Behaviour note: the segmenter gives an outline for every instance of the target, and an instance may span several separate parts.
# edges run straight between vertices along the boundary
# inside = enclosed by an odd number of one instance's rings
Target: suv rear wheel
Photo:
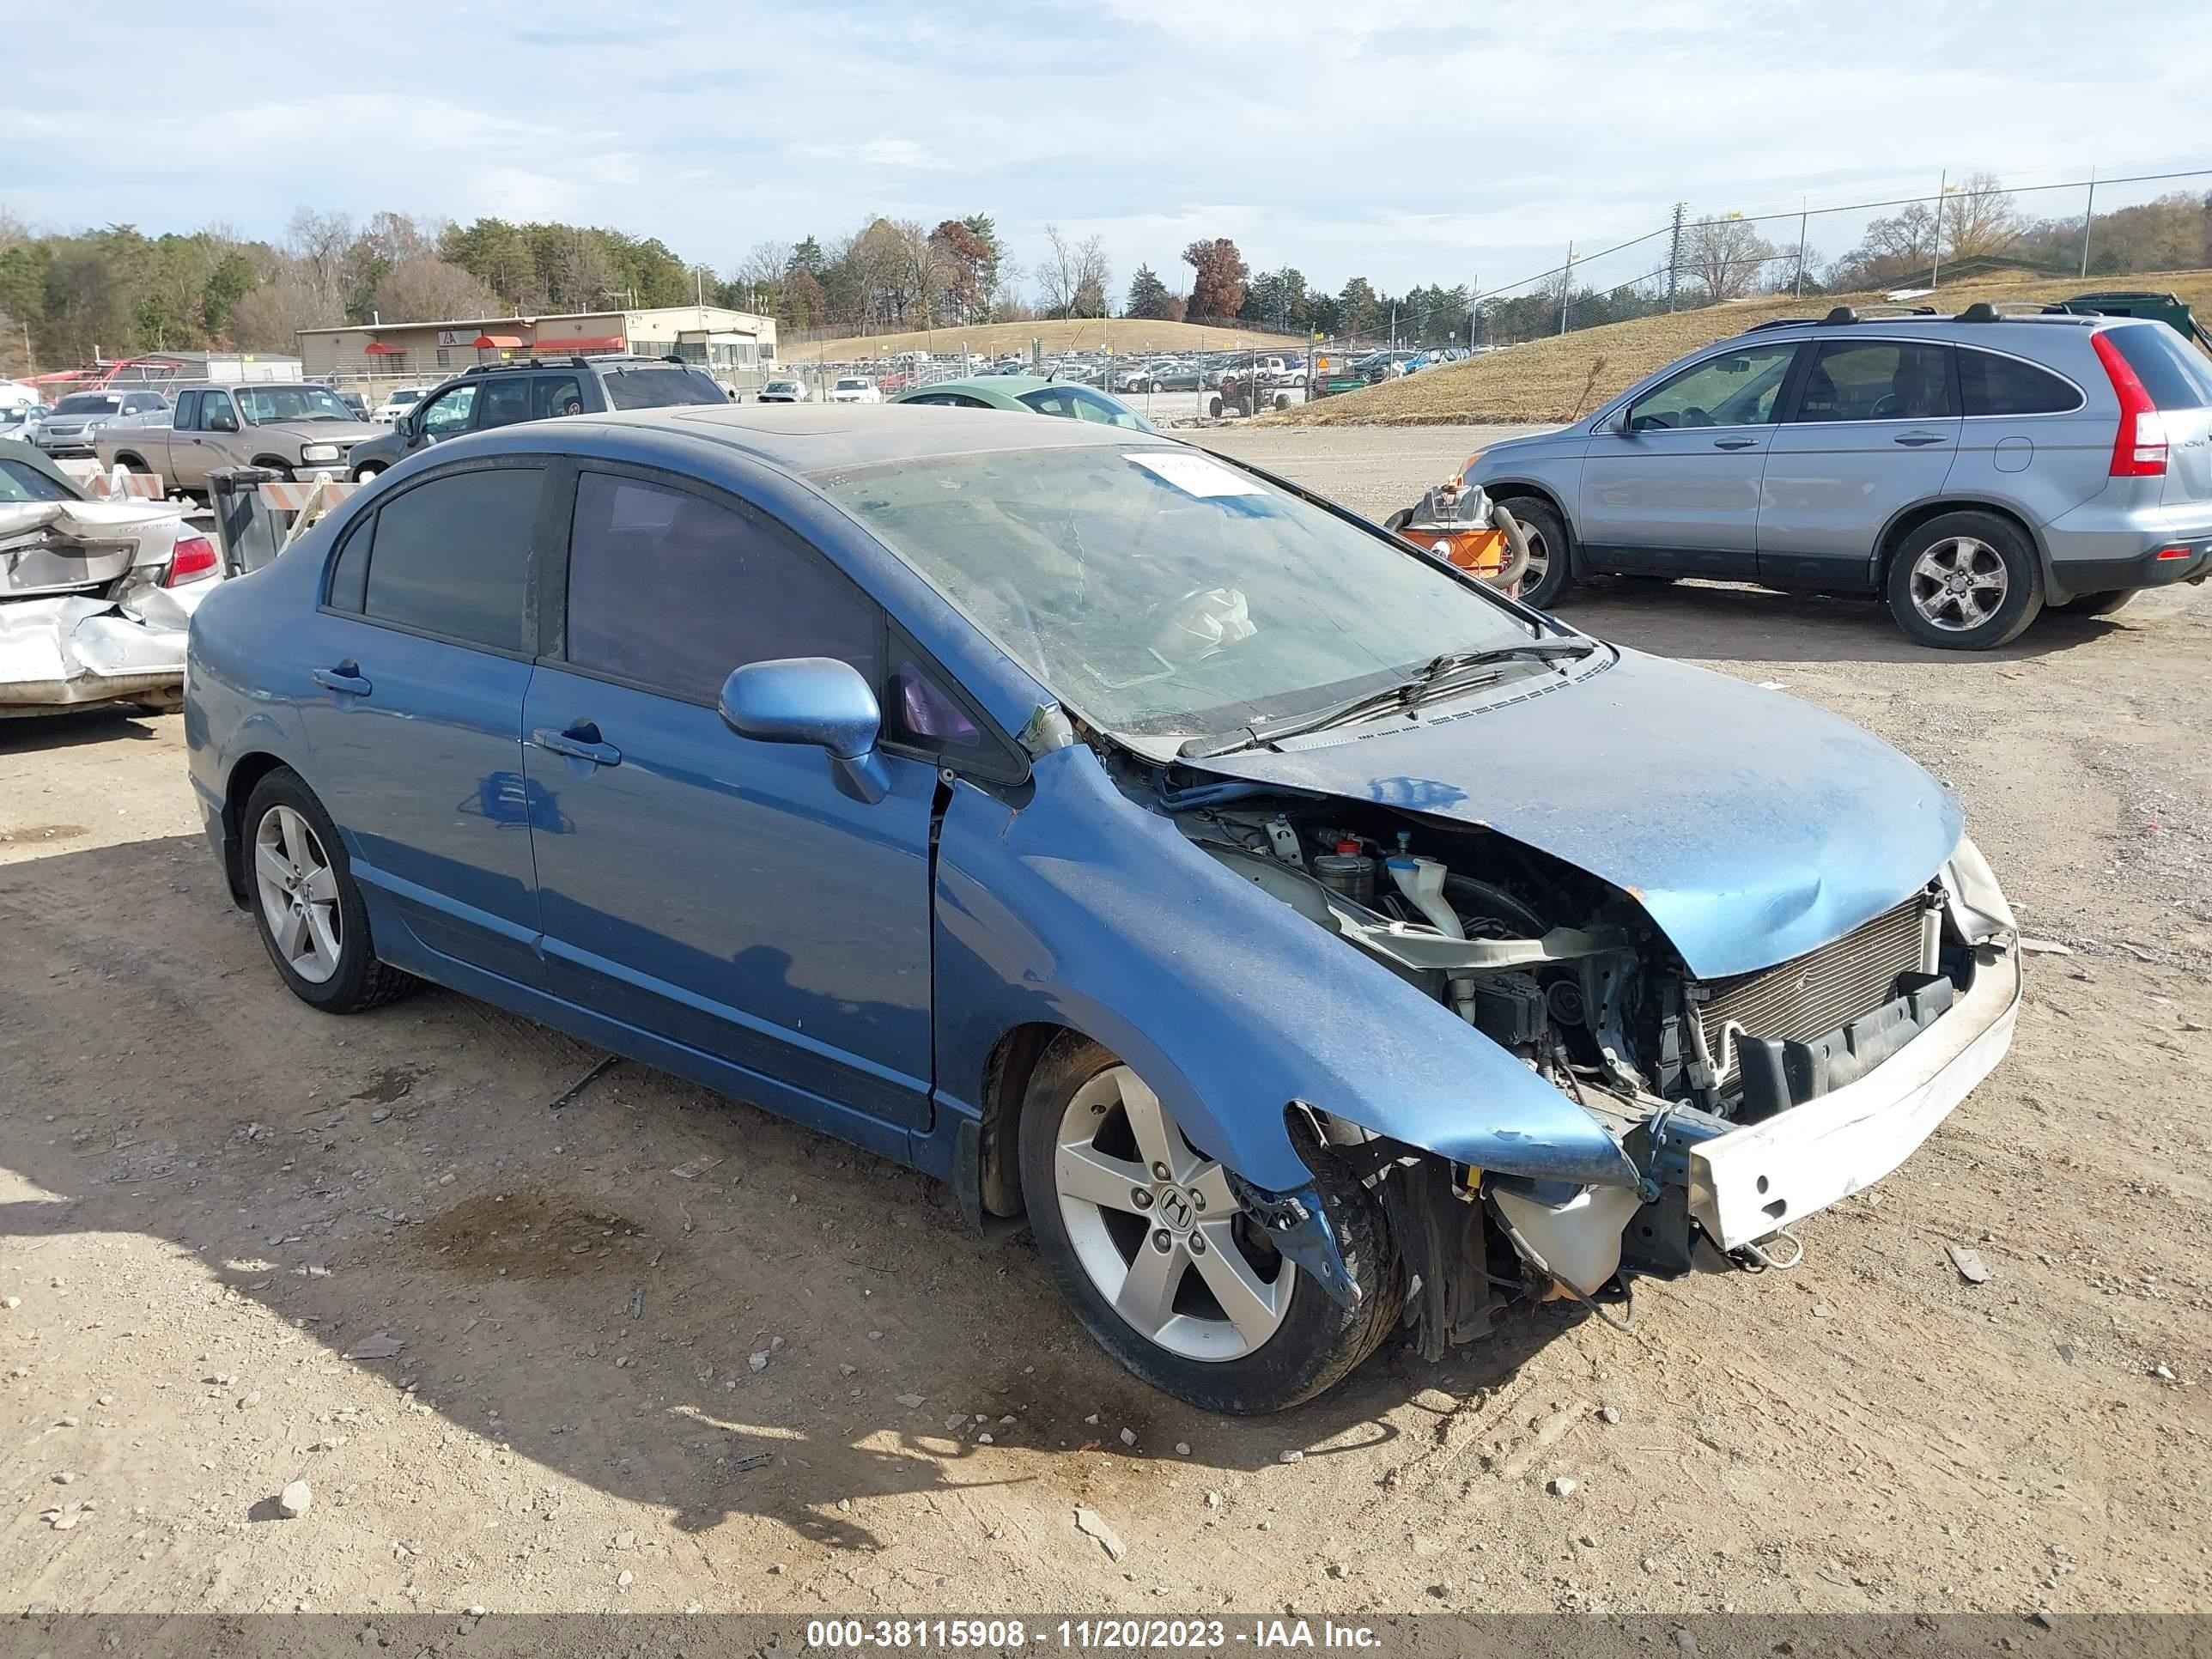
[[[2013,522],[1987,512],[1963,510],[1942,514],[1915,529],[1897,550],[1889,566],[1886,586],[1887,605],[1901,629],[1917,642],[1939,648],[1978,650],[2006,645],[2025,630],[2044,607],[2040,566],[2028,538]]]

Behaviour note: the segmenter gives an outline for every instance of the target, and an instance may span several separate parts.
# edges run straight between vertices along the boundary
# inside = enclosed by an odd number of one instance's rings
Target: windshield
[[[606,375],[603,382],[611,408],[626,410],[677,405],[722,404],[729,399],[714,380],[697,370],[672,366],[668,368],[617,371]]]
[[[356,417],[335,394],[323,387],[293,386],[262,386],[238,387],[236,395],[248,424],[261,425],[295,422],[353,422]]]
[[[54,407],[53,412],[61,415],[88,415],[118,412],[122,409],[122,397],[118,393],[87,392],[64,396]]]
[[[1231,732],[1251,720],[1305,713],[1402,680],[1441,654],[1528,644],[1533,630],[1504,608],[1425,558],[1194,450],[1160,447],[1046,449],[953,456],[819,474],[811,480],[894,550],[1012,657],[1093,723],[1115,731],[1185,736]]]
[[[870,384],[865,379],[846,377],[839,380],[836,383],[836,390],[858,390],[864,389]]]

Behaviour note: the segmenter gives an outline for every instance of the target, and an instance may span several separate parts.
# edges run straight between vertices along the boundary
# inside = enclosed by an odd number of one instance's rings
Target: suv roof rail
[[[2025,301],[1979,301],[1972,303],[1955,315],[1952,320],[1966,323],[1988,323],[2022,318],[2059,317],[2086,322],[2091,314],[2073,313],[2067,305]]]
[[[1938,315],[1934,306],[1881,305],[1857,310],[1849,306],[1836,306],[1821,318],[1786,318],[1771,319],[1752,325],[1746,332],[1796,326],[1839,326],[1873,321]]]

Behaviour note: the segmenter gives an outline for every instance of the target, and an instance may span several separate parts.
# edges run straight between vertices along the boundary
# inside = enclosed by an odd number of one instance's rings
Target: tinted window
[[[610,407],[619,410],[687,404],[723,404],[729,400],[720,386],[702,372],[672,365],[666,368],[616,371],[606,375],[604,383]]]
[[[2078,390],[2058,376],[2020,360],[1968,348],[1957,348],[1956,354],[1962,411],[1968,416],[2021,416],[2065,411],[2079,407],[2082,400]]]
[[[64,501],[77,498],[53,480],[25,463],[11,459],[0,459],[0,501],[15,502]]]
[[[172,422],[173,430],[192,430],[198,428],[198,412],[202,394],[197,392],[186,392],[180,396]]]
[[[368,563],[363,613],[374,618],[510,651],[525,649],[525,599],[528,551],[538,502],[541,471],[534,467],[504,467],[447,475],[395,496],[379,510]]]
[[[331,574],[327,602],[331,608],[359,613],[364,606],[368,569],[374,535],[375,515],[371,514],[352,526],[340,549]]]
[[[2212,364],[2162,323],[2109,329],[2105,334],[2135,372],[2156,407],[2162,410],[2198,408],[2212,405]]]
[[[479,428],[489,428],[527,420],[532,415],[532,377],[518,375],[491,380],[484,386],[480,399],[482,409],[477,422]]]
[[[1129,430],[1148,430],[1133,413],[1109,399],[1079,386],[1057,386],[1022,394],[1019,400],[1039,413],[1118,426]]]
[[[580,382],[574,375],[538,377],[534,383],[532,404],[533,416],[537,418],[556,417],[582,412],[584,406]]]
[[[789,657],[828,656],[850,662],[874,684],[880,684],[880,619],[875,605],[839,572],[761,522],[699,496],[626,478],[586,471],[579,480],[571,549],[568,603],[568,655],[572,663],[703,702],[714,702],[728,672],[745,663]]]
[[[1816,342],[1794,420],[1803,422],[1936,419],[1957,415],[1948,385],[1945,347],[1931,344],[1878,340]]]
[[[1629,430],[1638,431],[1722,425],[1762,424],[1773,420],[1775,402],[1796,348],[1792,343],[1751,347],[1699,363],[1641,398],[1629,410]]]
[[[122,400],[118,394],[101,392],[88,392],[66,395],[54,406],[54,414],[68,416],[84,416],[119,412]]]
[[[892,672],[884,705],[886,735],[893,740],[917,747],[974,750],[984,747],[984,735],[937,674],[912,659],[902,656]]]

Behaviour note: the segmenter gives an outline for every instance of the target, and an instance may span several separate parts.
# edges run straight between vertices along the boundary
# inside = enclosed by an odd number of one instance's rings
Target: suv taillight
[[[2110,465],[2110,477],[2156,477],[2167,471],[2168,452],[2162,417],[2141,380],[2106,331],[2092,336],[2093,347],[2106,371],[2121,411]]]
[[[172,588],[213,575],[220,566],[214,545],[204,537],[193,535],[181,538],[174,544],[172,560],[161,586]]]

